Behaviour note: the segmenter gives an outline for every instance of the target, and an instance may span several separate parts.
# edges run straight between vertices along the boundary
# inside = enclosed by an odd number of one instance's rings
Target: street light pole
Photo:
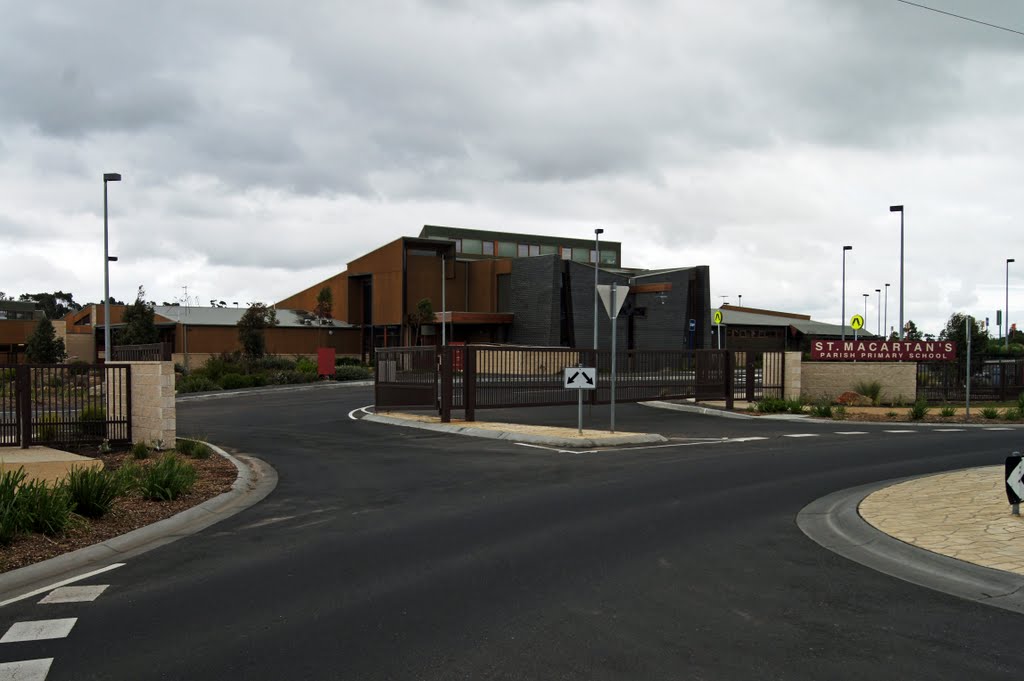
[[[845,328],[846,324],[845,311],[845,280],[846,258],[846,252],[852,250],[852,246],[846,245],[848,246],[843,246],[842,269],[842,291],[841,314],[841,339],[845,341]]]
[[[1008,349],[1009,341],[1009,330],[1010,326],[1009,321],[1008,298],[1008,276],[1009,264],[1015,262],[1015,259],[1011,258],[1006,260],[1006,279],[1005,296],[1004,315],[1006,332],[1004,335],[1005,339],[1003,348]]]
[[[892,205],[889,212],[899,212],[901,217],[900,220],[900,327],[899,338],[902,342],[904,338],[904,205]]]
[[[885,339],[888,340],[889,336],[888,328],[887,311],[887,303],[888,289],[891,283],[885,283],[884,288],[885,292],[884,305],[884,310],[883,327],[886,332]]]
[[[876,323],[877,333],[881,338],[881,289],[875,289],[878,298],[876,306],[876,313],[877,321]]]
[[[596,351],[598,347],[598,315],[599,311],[598,300],[598,273],[600,257],[599,244],[599,236],[605,231],[601,228],[595,228],[595,261],[594,265],[595,269],[594,282],[594,307],[593,330],[593,347]]]
[[[742,294],[738,294],[738,307],[742,307]]]
[[[112,360],[111,336],[110,331],[111,327],[110,310],[109,302],[110,298],[109,291],[109,263],[111,259],[109,255],[108,220],[108,204],[107,183],[121,181],[121,175],[117,173],[105,173],[103,177],[104,199],[104,364]]]

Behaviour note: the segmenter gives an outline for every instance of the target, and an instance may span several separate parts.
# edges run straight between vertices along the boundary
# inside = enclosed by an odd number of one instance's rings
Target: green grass
[[[15,502],[24,509],[22,515],[24,531],[41,533],[49,536],[61,536],[71,522],[74,505],[66,483],[61,482],[51,485],[40,478],[20,485]]]
[[[77,513],[88,518],[100,518],[110,510],[117,497],[122,495],[128,490],[128,485],[119,469],[115,472],[93,467],[73,467],[69,473],[67,485]]]
[[[143,496],[147,499],[157,501],[171,501],[190,491],[195,482],[197,475],[194,466],[170,451],[158,459],[156,463],[148,467],[142,474],[139,484]]]
[[[0,474],[0,544],[4,545],[9,544],[12,540],[25,531],[24,508],[17,501],[17,490],[24,480],[26,476],[24,469],[20,467],[16,470],[8,470]]]

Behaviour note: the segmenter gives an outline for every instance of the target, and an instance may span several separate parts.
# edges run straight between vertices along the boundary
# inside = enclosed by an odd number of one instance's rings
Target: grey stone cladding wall
[[[511,283],[511,312],[515,315],[510,334],[510,343],[523,345],[556,346],[560,345],[560,310],[561,260],[557,255],[522,258],[512,260]]]

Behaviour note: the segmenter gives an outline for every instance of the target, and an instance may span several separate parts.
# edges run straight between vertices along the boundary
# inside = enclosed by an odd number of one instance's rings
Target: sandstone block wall
[[[881,401],[887,402],[901,399],[910,402],[916,400],[917,384],[917,362],[818,362],[808,361],[801,363],[800,394],[808,400],[833,399],[847,391],[855,391],[857,383],[876,381],[881,383]],[[787,369],[791,366],[787,356]]]
[[[166,448],[174,445],[176,434],[175,382],[172,362],[149,361],[149,362],[114,362],[110,364],[127,364],[131,365],[132,435],[134,441],[150,443],[161,440]]]

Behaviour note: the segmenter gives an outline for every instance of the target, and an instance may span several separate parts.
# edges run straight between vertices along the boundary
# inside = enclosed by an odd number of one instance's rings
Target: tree
[[[63,340],[56,337],[56,333],[52,324],[48,317],[40,321],[31,335],[27,340],[27,346],[26,351],[28,359],[31,363],[42,364],[54,364],[63,361],[66,356],[65,345]]]
[[[48,319],[58,319],[63,317],[70,312],[79,310],[83,307],[74,301],[72,292],[66,293],[62,291],[57,291],[53,293],[26,293],[19,296],[19,301],[35,301],[44,312]]]
[[[423,298],[417,304],[416,311],[408,315],[408,321],[414,332],[413,346],[419,344],[421,328],[423,324],[430,323],[434,321],[434,313],[432,307],[432,301],[428,298]]]
[[[318,293],[314,309],[314,313],[319,319],[332,318],[333,296],[332,290],[329,287],[325,286]]]
[[[912,320],[908,320],[905,325],[904,340],[922,340],[922,334],[915,324]]]
[[[987,349],[989,339],[988,332],[982,329],[974,318],[958,312],[951,315],[942,331],[939,335],[939,339],[945,341],[952,341],[957,343],[957,357],[961,360],[966,359],[967,347],[967,328],[969,325],[970,333],[972,360],[972,365],[980,366],[982,358]]]
[[[277,326],[276,311],[262,303],[251,303],[237,324],[239,340],[242,346],[245,357],[250,360],[257,359],[265,355],[265,339],[264,332],[266,328]]]
[[[155,343],[159,341],[159,332],[155,324],[155,316],[153,304],[145,301],[145,289],[141,284],[138,288],[137,297],[133,304],[127,307],[124,314],[125,327],[121,329],[115,329],[116,344],[123,345],[130,345]]]

